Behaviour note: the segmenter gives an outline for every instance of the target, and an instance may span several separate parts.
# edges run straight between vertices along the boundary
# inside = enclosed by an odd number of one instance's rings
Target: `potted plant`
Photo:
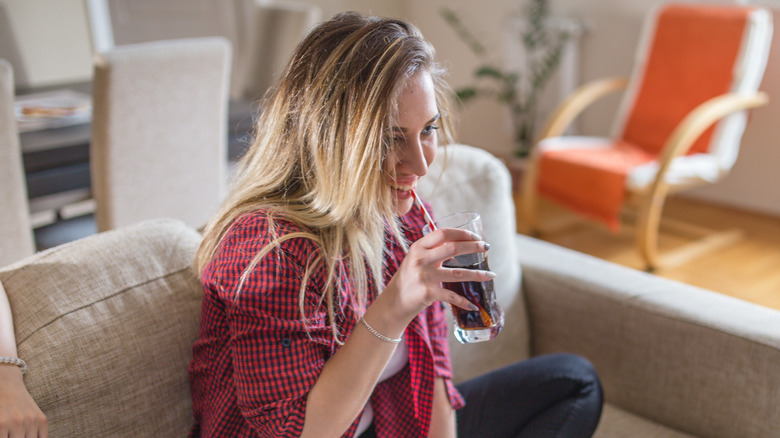
[[[525,157],[530,154],[535,138],[540,94],[554,74],[559,66],[566,43],[570,37],[569,30],[551,25],[547,0],[529,0],[522,10],[522,23],[520,36],[525,57],[522,69],[508,69],[495,64],[488,59],[489,54],[482,43],[474,36],[453,9],[445,8],[441,10],[441,15],[473,53],[482,60],[473,73],[475,80],[475,84],[456,89],[456,94],[460,102],[465,103],[480,96],[492,97],[509,107],[512,122],[516,156]]]

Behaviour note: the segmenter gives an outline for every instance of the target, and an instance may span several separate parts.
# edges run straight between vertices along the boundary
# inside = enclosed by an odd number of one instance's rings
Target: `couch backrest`
[[[27,361],[30,370],[24,379],[29,391],[49,420],[51,435],[59,437],[98,436],[104,437],[185,436],[192,423],[187,366],[191,356],[191,346],[196,336],[202,290],[191,269],[194,252],[200,240],[197,232],[178,221],[162,219],[96,235],[42,252],[0,270],[0,281],[6,290],[12,309],[19,355]]]
[[[450,341],[455,379],[459,381],[529,356],[528,322],[520,287],[521,274],[516,247],[516,232],[515,209],[511,191],[511,179],[508,169],[500,160],[485,150],[467,145],[454,144],[440,148],[438,156],[418,185],[418,192],[421,198],[431,203],[434,216],[439,217],[459,211],[472,210],[481,213],[486,240],[491,246],[488,255],[490,268],[497,274],[495,285],[499,302],[505,311],[505,324],[503,332],[499,336],[503,342],[484,342],[479,344],[461,345],[451,336]],[[506,338],[514,338],[511,349],[506,348]],[[484,357],[492,357],[490,362],[485,362]]]

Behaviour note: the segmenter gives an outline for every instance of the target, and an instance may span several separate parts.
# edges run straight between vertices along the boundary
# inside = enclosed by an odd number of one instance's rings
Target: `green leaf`
[[[476,88],[472,87],[466,87],[460,89],[456,91],[456,95],[459,100],[462,101],[466,101],[476,96],[477,92]]]
[[[483,66],[478,68],[475,72],[475,77],[491,77],[497,79],[504,79],[504,74],[500,70],[495,67],[491,66]]]
[[[512,91],[506,91],[500,94],[499,93],[498,98],[500,102],[509,103],[514,99],[515,93]]]

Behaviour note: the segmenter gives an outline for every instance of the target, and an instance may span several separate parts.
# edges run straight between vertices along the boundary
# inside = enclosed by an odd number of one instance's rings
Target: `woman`
[[[414,27],[404,21],[364,17],[346,12],[316,27],[298,47],[280,81],[268,95],[257,125],[256,140],[241,162],[237,179],[224,205],[206,228],[195,264],[205,289],[199,338],[194,345],[190,373],[195,420],[192,436],[345,437],[456,437],[483,436],[590,436],[597,425],[602,403],[600,385],[589,363],[573,355],[556,355],[528,360],[454,387],[452,383],[443,303],[472,309],[468,300],[440,286],[441,282],[489,280],[492,272],[441,268],[443,261],[455,255],[487,251],[488,245],[465,230],[441,229],[422,237],[423,215],[414,205],[411,191],[437,154],[438,137],[451,141],[443,75],[433,60],[433,49]]]

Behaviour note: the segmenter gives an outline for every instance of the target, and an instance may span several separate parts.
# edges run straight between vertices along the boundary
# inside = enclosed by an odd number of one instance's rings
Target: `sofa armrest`
[[[533,354],[567,351],[583,355],[593,362],[601,377],[607,400],[622,408],[694,435],[713,437],[770,437],[780,431],[780,417],[777,410],[780,405],[780,312],[709,291],[630,269],[524,236],[518,236],[518,249],[523,271],[523,287],[530,319]]]

